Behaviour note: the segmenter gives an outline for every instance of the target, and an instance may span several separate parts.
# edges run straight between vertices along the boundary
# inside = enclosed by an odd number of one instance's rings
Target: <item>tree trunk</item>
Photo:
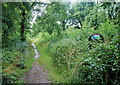
[[[26,13],[25,15],[25,10],[23,8],[22,12],[22,16],[21,25],[21,40],[24,41],[25,41],[24,33],[25,27],[24,29],[25,17]],[[24,1],[23,4],[24,6]]]
[[[65,30],[65,21],[61,22],[63,23],[63,30]]]
[[[119,20],[120,14],[120,5],[119,3],[118,12],[118,21],[119,19],[118,24],[118,43],[119,55],[120,57],[120,18]]]

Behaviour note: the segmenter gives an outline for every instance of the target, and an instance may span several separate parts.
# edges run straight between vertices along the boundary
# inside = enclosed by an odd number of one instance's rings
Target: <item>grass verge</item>
[[[61,78],[62,78],[63,75],[60,74],[60,70],[63,70],[65,68],[61,69],[57,67],[53,66],[53,60],[51,56],[50,57],[50,52],[46,49],[48,49],[47,46],[48,45],[41,45],[43,46],[39,45],[36,41],[35,44],[40,55],[40,59],[39,57],[38,61],[41,66],[45,66],[45,67],[48,71],[49,76],[48,80],[50,80],[54,82],[55,83],[56,82],[58,82],[56,83],[61,82]],[[62,82],[66,82],[64,81],[62,81]]]
[[[35,56],[34,52],[34,48],[31,46],[29,49],[29,53],[28,53],[25,55],[26,59],[25,66],[28,67],[24,69],[16,68],[14,70],[17,74],[23,76],[18,80],[14,82],[17,83],[26,83],[24,80],[24,78],[27,76],[25,76],[27,72],[30,72],[28,71],[32,69],[32,66],[35,60],[34,57]]]

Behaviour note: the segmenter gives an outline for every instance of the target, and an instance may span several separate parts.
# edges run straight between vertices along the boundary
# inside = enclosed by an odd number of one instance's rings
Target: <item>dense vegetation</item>
[[[29,20],[30,16],[30,11],[32,7],[30,9],[30,3],[26,3],[22,2],[21,3],[15,2],[3,2],[2,5],[2,55],[3,53],[2,62],[2,83],[4,84],[8,83],[12,83],[21,79],[23,75],[27,72],[32,68],[32,64],[34,60],[33,55],[34,57],[34,50],[32,46],[31,47],[31,42],[27,40],[24,39],[26,38],[25,36],[29,28],[29,22],[26,22]]]
[[[33,49],[31,45],[33,42],[42,56],[40,60],[38,60],[41,64],[45,64],[50,72],[51,78],[57,82],[66,83],[75,83],[104,84],[108,85],[114,84],[112,85],[120,84],[120,48],[119,44],[120,42],[119,38],[120,20],[119,22],[120,12],[119,3],[115,2],[103,2],[99,3],[91,2],[82,2],[74,4],[68,3],[56,2],[44,3],[36,2],[32,3],[18,2],[20,3],[15,2],[13,3],[3,2],[2,5],[2,42],[3,54],[2,61],[3,83],[7,83],[20,82],[16,80],[23,78],[23,76],[31,67],[34,60],[33,59],[34,56]],[[104,38],[104,42],[99,43],[90,41],[88,39],[93,33],[97,33],[101,34]],[[34,12],[36,13],[37,17],[33,26],[30,25],[30,21],[32,18],[32,13]],[[92,43],[92,49],[88,46]]]

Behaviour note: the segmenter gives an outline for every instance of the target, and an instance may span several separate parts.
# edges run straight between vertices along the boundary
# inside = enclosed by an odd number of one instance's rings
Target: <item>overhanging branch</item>
[[[35,2],[30,6],[34,6],[35,4],[39,4],[48,5],[52,5],[52,4],[41,2]]]

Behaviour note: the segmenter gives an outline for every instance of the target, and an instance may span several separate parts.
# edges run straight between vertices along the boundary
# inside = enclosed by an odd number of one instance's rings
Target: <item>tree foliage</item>
[[[39,32],[41,30],[47,31],[50,35],[51,34],[53,33],[53,31],[57,31],[58,34],[60,34],[63,29],[64,31],[65,27],[66,21],[68,17],[67,10],[69,5],[67,3],[65,4],[58,2],[51,2],[51,5],[47,5],[46,9],[44,10],[44,14],[43,14],[37,18],[36,22],[33,27],[33,30],[38,30],[38,28],[35,27],[39,27]],[[57,22],[58,21],[62,24],[58,24]]]

